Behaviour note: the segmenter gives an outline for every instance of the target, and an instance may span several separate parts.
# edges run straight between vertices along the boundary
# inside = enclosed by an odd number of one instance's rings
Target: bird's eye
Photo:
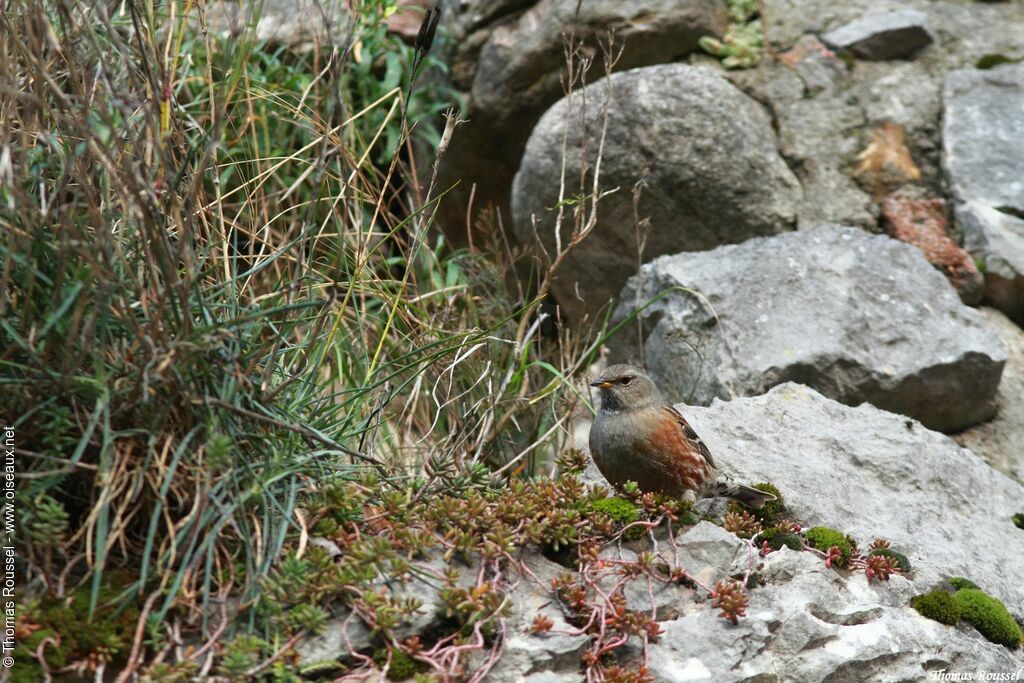
[[[621,379],[621,384],[624,385],[629,385],[633,379],[633,377],[631,376],[627,376]]]

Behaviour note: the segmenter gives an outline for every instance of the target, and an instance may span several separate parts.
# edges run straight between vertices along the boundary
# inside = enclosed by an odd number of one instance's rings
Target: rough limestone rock
[[[912,681],[936,678],[933,672],[1016,671],[1024,666],[1024,652],[990,643],[965,622],[951,627],[921,617],[909,604],[913,597],[936,588],[950,576],[967,576],[1004,602],[1017,619],[1024,616],[1024,570],[1011,517],[1024,497],[1024,486],[1004,476],[947,437],[902,416],[865,405],[854,408],[835,402],[804,386],[785,383],[762,396],[715,403],[709,407],[679,406],[726,472],[744,481],[771,481],[784,493],[790,516],[806,526],[824,524],[853,535],[863,549],[876,537],[885,538],[915,566],[911,575],[895,575],[887,582],[868,581],[863,572],[832,571],[815,554],[784,549],[764,557],[757,569],[765,584],[749,591],[750,605],[736,627],[726,623],[700,596],[679,605],[678,614],[660,623],[664,632],[658,644],[648,647],[648,669],[655,681]],[[713,553],[705,536],[704,551],[735,572],[734,558],[740,542],[722,537]],[[619,659],[637,666],[642,662],[641,648],[633,641],[629,654]],[[679,538],[697,535],[702,523]]]
[[[724,471],[745,481],[770,481],[779,488],[793,517],[806,525],[825,524],[852,534],[864,548],[875,537],[886,538],[914,564],[916,585],[927,586],[949,576],[968,576],[987,591],[1001,598],[1012,611],[1020,612],[1024,604],[1024,568],[1015,534],[1023,533],[1010,521],[1024,499],[1024,488],[942,434],[928,430],[915,421],[866,405],[851,407],[835,402],[807,387],[790,383],[775,388],[763,396],[716,403],[707,408],[679,406]]]
[[[1024,63],[1002,64],[988,70],[966,69],[953,71],[946,75],[944,90],[943,144],[944,162],[953,192],[961,201],[974,200],[993,208],[1007,211],[1020,216],[1024,215],[1024,94]]]
[[[932,43],[933,39],[927,25],[927,16],[922,12],[914,10],[901,10],[882,14],[876,14],[863,17],[826,33],[821,37],[825,43],[837,49],[848,50],[858,58],[873,60],[883,60],[909,57],[918,50]]]
[[[487,0],[464,3],[447,0],[456,5],[447,24],[456,49],[450,60],[453,86],[467,93],[468,120],[454,137],[439,172],[443,186],[459,183],[441,205],[448,230],[464,236],[466,207],[474,186],[473,209],[478,210],[494,205],[508,218],[510,187],[530,132],[545,110],[565,95],[563,81],[566,68],[565,41],[568,34],[585,44],[585,53],[593,58],[586,82],[593,82],[605,74],[599,43],[614,29],[616,50],[623,49],[614,69],[619,71],[677,60],[698,49],[700,36],[721,36],[728,26],[729,14],[723,0],[589,0],[581,4],[574,0]],[[554,156],[560,147],[548,151]]]
[[[1024,331],[1000,312],[994,309],[984,308],[979,311],[983,317],[986,328],[999,337],[1007,350],[1007,361],[996,397],[997,412],[993,419],[959,434],[956,438],[959,443],[981,456],[995,468],[1024,484],[1024,403],[1021,399],[1024,395]],[[1020,511],[1024,513],[1024,502],[1022,502]]]
[[[1005,648],[988,643],[967,627],[949,627],[921,618],[906,604],[922,588],[901,576],[892,577],[887,584],[868,583],[863,573],[843,579],[812,555],[784,549],[765,557],[763,572],[767,585],[751,591],[747,615],[733,628],[705,606],[662,625],[664,632],[659,644],[649,649],[649,672],[658,682],[779,680],[802,681],[927,680],[929,671],[1015,670],[1021,658]],[[634,649],[634,660],[640,660],[640,653]]]
[[[727,77],[773,111],[783,155],[800,180],[805,198],[799,209],[799,227],[804,228],[827,222],[854,225],[877,232],[879,225],[878,201],[895,186],[878,193],[850,175],[874,128],[885,121],[900,125],[906,132],[906,145],[922,176],[918,182],[936,197],[949,194],[942,156],[942,82],[947,71],[972,66],[985,55],[1024,56],[1024,2],[964,2],[945,0],[774,0],[767,7],[765,31],[770,43],[781,53],[807,40],[808,34],[822,35],[832,29],[884,12],[911,9],[925,13],[935,44],[914,54],[913,60],[857,61],[849,66],[835,55],[789,55],[801,64],[765,58],[757,68],[731,72]],[[829,69],[818,68],[827,61]]]
[[[530,553],[523,560],[529,571],[518,575],[517,584],[509,593],[514,596],[506,621],[502,656],[490,673],[487,680],[500,681],[530,681],[534,683],[556,679],[545,677],[556,671],[575,672],[579,667],[580,656],[590,640],[587,636],[573,633],[576,629],[568,623],[557,599],[550,590],[551,581],[566,572],[566,568],[554,563],[538,553]],[[530,634],[531,624],[538,613],[552,620],[553,628],[541,637]]]
[[[965,248],[978,261],[984,272],[984,298],[994,306],[1019,322],[1024,322],[1024,220],[975,201],[969,201],[956,208],[956,220],[963,235]]]
[[[995,409],[993,400],[1005,359],[1001,344],[984,329],[977,312],[963,305],[947,280],[927,263],[920,250],[887,237],[871,235],[854,228],[827,225],[811,230],[754,240],[701,253],[685,253],[660,258],[645,266],[623,291],[616,319],[671,289],[639,315],[645,334],[644,362],[654,378],[669,396],[704,405],[713,399],[760,394],[781,383],[795,381],[812,386],[833,399],[854,405],[865,402],[918,419],[931,428],[952,432],[992,417]],[[641,358],[629,324],[613,343],[613,356],[619,359]]]
[[[559,202],[562,137],[569,123],[566,169],[567,197],[581,192],[574,185],[584,162],[594,168],[602,107],[608,84],[612,90],[607,133],[601,167],[601,188],[619,190],[601,200],[596,228],[565,260],[553,292],[572,318],[597,311],[615,297],[628,276],[637,271],[637,219],[645,236],[644,259],[685,249],[700,250],[757,236],[781,232],[793,228],[801,189],[774,147],[771,123],[761,107],[711,70],[674,63],[620,73],[587,87],[585,115],[580,111],[578,94],[571,114],[566,99],[546,111],[531,135],[513,186],[512,206],[518,238],[529,243],[537,235],[549,253],[555,248],[553,207]],[[572,207],[563,227],[563,245],[569,239]]]

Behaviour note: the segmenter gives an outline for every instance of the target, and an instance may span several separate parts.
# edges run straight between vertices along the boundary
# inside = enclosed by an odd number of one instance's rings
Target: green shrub
[[[833,546],[838,547],[841,553],[840,557],[835,564],[841,567],[847,567],[851,558],[854,545],[851,538],[836,530],[822,525],[806,530],[805,535],[808,545],[826,553]]]
[[[1023,637],[1021,629],[1001,601],[976,588],[965,588],[958,591],[954,597],[960,608],[963,618],[974,626],[987,640],[1007,646],[1012,649],[1019,646]]]
[[[954,625],[961,619],[961,610],[958,603],[951,594],[942,590],[936,590],[914,597],[911,601],[911,606],[923,616],[943,624]]]
[[[1024,513],[1017,513],[1010,517],[1015,526],[1021,529],[1024,529]]]

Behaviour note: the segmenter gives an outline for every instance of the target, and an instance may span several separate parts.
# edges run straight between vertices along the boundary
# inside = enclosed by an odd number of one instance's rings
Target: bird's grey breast
[[[612,483],[623,483],[631,478],[636,479],[635,475],[630,477],[630,466],[634,459],[637,442],[636,432],[629,418],[624,412],[599,412],[592,425],[589,440],[592,457],[604,476]]]

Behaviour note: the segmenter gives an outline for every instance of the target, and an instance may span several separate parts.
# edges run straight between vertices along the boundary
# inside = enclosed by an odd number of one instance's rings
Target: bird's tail
[[[761,509],[765,503],[776,500],[776,496],[767,492],[723,478],[719,478],[711,492],[711,496],[726,497],[731,498],[749,507],[756,509]]]

